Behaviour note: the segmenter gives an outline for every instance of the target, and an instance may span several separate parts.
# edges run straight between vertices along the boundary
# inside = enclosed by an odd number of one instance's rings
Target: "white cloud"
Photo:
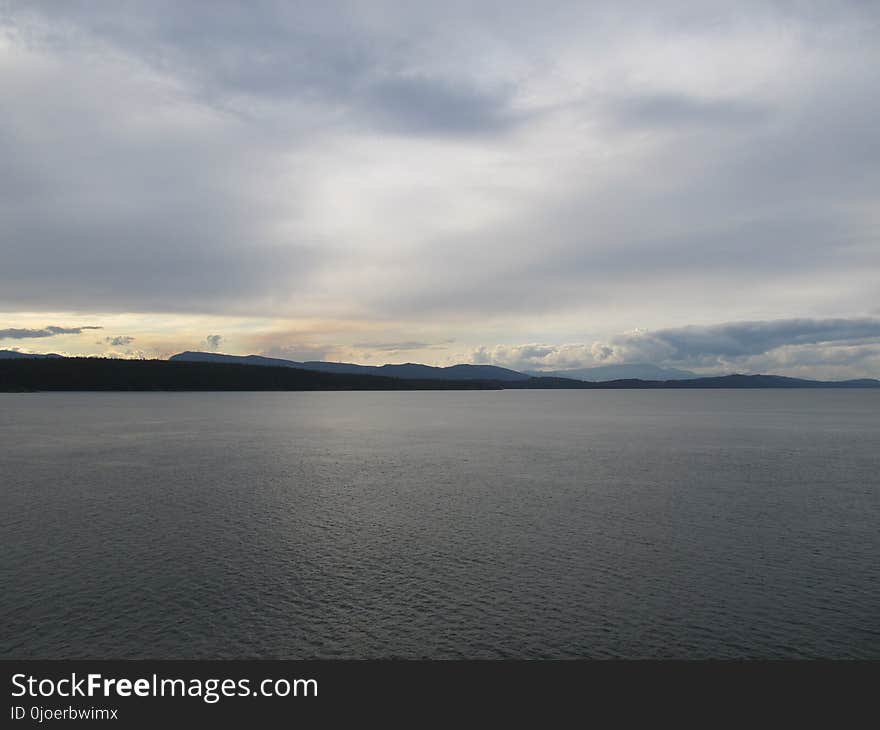
[[[814,377],[875,377],[880,370],[880,318],[861,318],[845,320],[790,320],[735,322],[709,326],[692,326],[663,330],[635,330],[612,337],[606,342],[598,341],[588,344],[540,345],[503,345],[476,348],[469,358],[474,362],[503,365],[517,369],[560,370],[612,364],[644,363],[696,369],[706,373],[721,372],[783,372]]]

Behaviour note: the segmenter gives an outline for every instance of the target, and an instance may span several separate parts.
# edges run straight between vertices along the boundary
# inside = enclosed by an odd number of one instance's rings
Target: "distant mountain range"
[[[516,389],[657,389],[748,388],[880,388],[880,380],[817,381],[773,375],[732,375],[683,379],[651,380],[629,378],[598,382],[543,374],[534,377],[503,368],[483,365],[459,365],[443,368],[415,364],[368,366],[340,363],[312,362],[303,363],[257,356],[237,356],[214,353],[184,352],[166,360],[133,360],[93,357],[68,357],[22,353],[0,350],[0,391],[83,390],[383,390]]]
[[[445,367],[438,367],[412,363],[376,366],[318,361],[299,362],[290,360],[271,358],[256,355],[240,356],[215,353],[186,351],[169,357],[169,361],[211,362],[297,368],[312,371],[341,374],[374,375],[406,379],[459,380],[525,381],[529,379],[530,375],[497,366],[464,364]]]
[[[593,382],[600,382],[624,379],[635,379],[659,381],[694,379],[702,377],[696,373],[689,371],[672,368],[664,368],[651,364],[644,363],[640,364],[616,364],[586,368],[549,371],[525,371],[528,375],[539,377],[561,377]]]
[[[671,368],[664,368],[650,364],[620,364],[578,369],[551,371],[528,371],[522,372],[491,365],[457,365],[446,367],[438,367],[412,363],[376,366],[320,361],[307,361],[303,362],[253,355],[241,356],[207,352],[187,351],[171,356],[171,361],[220,362],[272,366],[293,367],[312,371],[352,374],[369,374],[412,379],[470,380],[524,381],[532,377],[553,377],[595,382],[601,382],[625,379],[636,379],[657,381],[691,379],[700,378],[698,374],[688,371]]]

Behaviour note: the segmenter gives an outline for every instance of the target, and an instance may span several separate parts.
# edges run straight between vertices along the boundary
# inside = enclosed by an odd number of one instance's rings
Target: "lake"
[[[862,390],[534,391],[253,393],[57,393],[0,395],[0,656],[7,658],[790,658],[815,657],[880,658],[880,391]]]

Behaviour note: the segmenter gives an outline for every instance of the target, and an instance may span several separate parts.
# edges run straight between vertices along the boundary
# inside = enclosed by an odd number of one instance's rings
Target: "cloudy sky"
[[[537,370],[639,361],[687,367],[703,372],[774,372],[821,377],[880,376],[880,2],[824,2],[412,2],[0,2],[0,349],[154,357],[189,349],[362,362],[488,362]]]

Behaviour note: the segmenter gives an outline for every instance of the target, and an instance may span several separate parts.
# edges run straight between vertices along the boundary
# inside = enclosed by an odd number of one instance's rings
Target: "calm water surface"
[[[550,391],[355,393],[93,393],[0,395],[0,656],[9,658],[612,657],[880,657],[880,391],[718,391]]]

